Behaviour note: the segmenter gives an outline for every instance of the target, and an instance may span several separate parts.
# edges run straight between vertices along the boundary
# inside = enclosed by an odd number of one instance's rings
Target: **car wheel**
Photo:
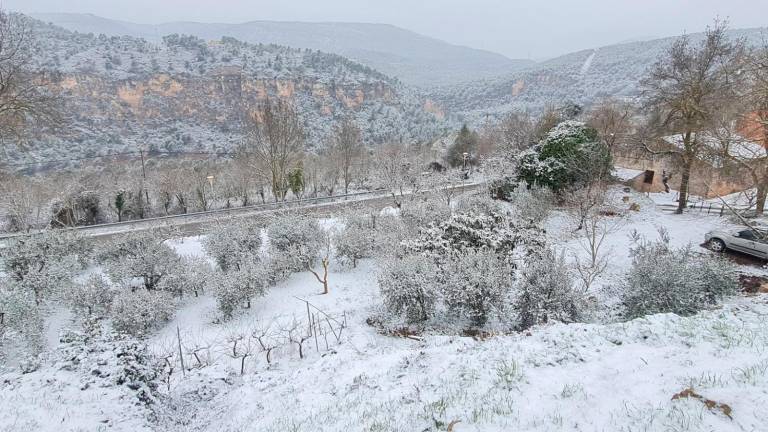
[[[726,248],[725,244],[722,240],[715,238],[716,239],[711,239],[709,243],[709,247],[712,251],[717,252],[724,252]]]

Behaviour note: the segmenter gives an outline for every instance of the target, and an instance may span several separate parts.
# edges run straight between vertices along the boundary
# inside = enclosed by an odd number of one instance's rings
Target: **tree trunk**
[[[766,201],[766,195],[768,195],[768,182],[765,181],[758,184],[757,189],[756,206],[755,211],[758,216],[764,214],[765,205]]]
[[[685,158],[683,161],[681,177],[681,181],[679,191],[679,195],[678,206],[675,212],[677,214],[682,214],[687,206],[689,191],[690,176],[692,167],[692,162],[689,158]]]

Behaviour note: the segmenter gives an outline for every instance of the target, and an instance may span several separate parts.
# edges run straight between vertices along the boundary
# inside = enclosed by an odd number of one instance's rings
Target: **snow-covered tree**
[[[262,262],[251,260],[241,262],[239,269],[233,270],[225,273],[223,272],[216,278],[219,280],[216,290],[216,296],[219,309],[223,313],[225,320],[231,318],[239,307],[245,307],[250,308],[251,302],[253,298],[265,295],[267,291],[269,283],[269,278],[267,270]]]
[[[115,330],[135,336],[144,336],[172,318],[175,306],[174,300],[170,293],[159,291],[151,291],[143,289],[132,290],[125,289],[118,292],[113,300],[111,309],[112,323]]]
[[[81,244],[82,238],[74,234],[49,230],[42,232],[14,238],[8,241],[7,247],[0,248],[0,261],[4,273],[15,282],[17,288],[30,290],[34,295],[35,302],[39,304],[49,295],[62,289],[70,284],[75,272],[80,269],[81,265],[79,258],[83,258],[86,248]]]
[[[271,222],[267,229],[270,247],[270,255],[275,254],[282,255],[290,258],[289,262],[292,271],[299,271],[304,270],[314,264],[322,252],[325,233],[316,220],[308,217],[282,215]]]
[[[670,248],[668,235],[663,230],[658,241],[648,241],[636,236],[637,245],[632,249],[633,263],[623,288],[622,299],[627,319],[658,313],[675,313],[681,315],[691,315],[708,306],[717,304],[723,297],[735,294],[738,288],[738,274],[734,265],[717,256],[705,255],[694,252],[690,246],[680,249]]]
[[[544,249],[541,254],[534,256],[528,262],[517,282],[512,306],[517,316],[517,327],[523,330],[536,325],[554,321],[567,322],[573,322],[579,319],[583,313],[583,294],[575,289],[569,273],[568,266],[563,255],[559,255],[549,249]]]
[[[206,292],[214,282],[213,274],[214,270],[208,260],[202,257],[194,256],[185,256],[180,258],[180,263],[177,271],[170,273],[161,279],[157,286],[159,290],[167,291],[177,296],[187,295],[191,294],[197,297],[201,294]]]
[[[19,286],[17,282],[9,278],[0,278],[0,340],[10,331],[18,335],[26,342],[26,346],[33,355],[42,351],[44,344],[43,334],[44,330],[44,318],[33,291]]]
[[[393,314],[401,315],[410,323],[418,323],[429,319],[434,316],[438,298],[437,294],[436,279],[438,268],[432,260],[419,255],[409,255],[399,259],[392,259],[384,262],[378,275],[379,286],[384,302],[385,307]]]
[[[460,316],[468,318],[474,325],[481,326],[493,315],[499,316],[508,302],[512,286],[513,269],[504,259],[489,251],[468,251],[450,258],[447,263],[441,266],[441,292],[448,310]]]
[[[67,302],[77,313],[82,314],[88,317],[97,312],[104,312],[109,309],[113,298],[115,294],[108,281],[100,274],[94,274],[82,282],[76,283],[68,289],[65,295]]]
[[[261,232],[262,226],[253,220],[242,218],[227,223],[219,224],[208,232],[203,244],[206,253],[213,258],[222,270],[227,271],[233,268],[237,268],[242,260],[248,260],[258,257],[262,243]]]
[[[171,238],[171,234],[158,230],[152,230],[143,232],[135,232],[121,236],[103,245],[97,257],[112,280],[117,283],[132,284],[135,279],[139,279],[143,287],[148,290],[156,290],[164,277],[184,271],[180,258],[171,247],[165,244],[165,240]]]
[[[348,218],[345,222],[344,228],[337,231],[333,240],[335,248],[336,257],[343,261],[348,262],[355,268],[358,260],[372,256],[374,248],[374,231],[367,219],[359,218]]]
[[[597,178],[605,178],[612,169],[611,156],[607,146],[599,140],[596,130],[579,121],[567,120],[554,127],[542,142],[532,148],[521,153],[518,159],[518,177],[530,185],[536,184],[541,186],[545,186],[557,192],[566,188],[588,183]]]

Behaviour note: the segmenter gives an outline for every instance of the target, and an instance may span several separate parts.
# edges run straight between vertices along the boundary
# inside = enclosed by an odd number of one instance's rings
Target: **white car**
[[[731,250],[740,252],[764,259],[768,259],[768,235],[760,235],[751,229],[741,229],[731,230],[717,230],[709,232],[705,236],[706,242],[713,251],[718,252],[722,252],[726,250]]]

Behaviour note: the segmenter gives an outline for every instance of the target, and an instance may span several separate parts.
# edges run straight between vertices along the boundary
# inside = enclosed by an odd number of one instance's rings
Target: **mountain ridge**
[[[127,35],[152,39],[157,39],[170,34],[189,34],[206,39],[219,39],[223,36],[230,36],[250,43],[271,43],[293,47],[315,49],[344,56],[396,77],[409,84],[423,87],[491,77],[528,67],[536,62],[522,59],[510,59],[498,53],[449,43],[389,24],[379,23],[312,22],[255,20],[239,23],[205,23],[190,21],[180,21],[155,24],[141,24],[105,18],[91,14],[31,14],[35,18],[78,32],[111,35]]]
[[[295,106],[306,131],[308,148],[320,150],[328,143],[334,126],[342,119],[351,119],[357,123],[367,144],[373,145],[385,142],[422,142],[442,133],[446,125],[439,115],[429,112],[421,95],[396,79],[339,55],[275,45],[251,44],[230,38],[207,42],[194,36],[170,35],[156,43],[129,36],[111,37],[74,32],[29,18],[32,32],[37,42],[32,66],[49,80],[48,85],[68,103],[66,131],[39,129],[23,151],[10,145],[3,149],[3,160],[24,163],[57,158],[64,149],[74,156],[94,156],[137,149],[137,145],[160,151],[232,151],[243,141],[243,123],[249,116],[258,118],[261,105],[268,97],[288,100]]]

